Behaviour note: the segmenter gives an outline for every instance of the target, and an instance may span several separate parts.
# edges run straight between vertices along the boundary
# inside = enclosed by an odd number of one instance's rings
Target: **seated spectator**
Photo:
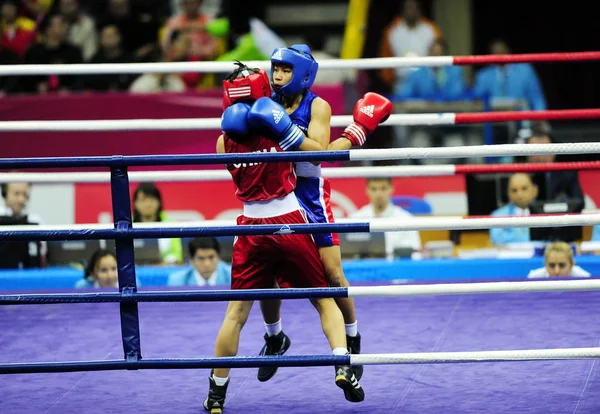
[[[493,100],[524,100],[526,103],[526,107],[521,109],[539,110],[543,110],[547,109],[546,101],[537,75],[532,65],[527,63],[520,63],[516,64],[496,64],[485,67],[476,73],[474,85],[474,95],[481,98],[489,97]],[[498,39],[491,42],[489,49],[490,54],[509,54],[511,52],[507,44],[504,40]]]
[[[0,49],[15,53],[19,58],[23,58],[27,50],[36,40],[36,25],[34,21],[25,17],[20,17],[18,13],[19,0],[2,0],[0,3]]]
[[[21,217],[27,216],[27,222],[32,223],[43,224],[40,216],[33,214],[27,212],[27,206],[30,196],[31,185],[28,183],[18,183],[5,183],[0,186],[2,198],[4,199],[4,204],[0,206],[0,216]]]
[[[69,64],[82,63],[83,61],[80,49],[68,43],[66,39],[67,31],[68,27],[63,17],[59,15],[55,15],[48,18],[44,32],[44,36],[43,40],[30,48],[25,55],[25,64]],[[22,82],[26,92],[31,92],[44,93],[56,91],[66,92],[79,90],[82,86],[82,77],[78,75],[51,75],[46,77],[42,76],[31,76],[23,77]]]
[[[12,94],[18,91],[19,87],[19,80],[18,76],[0,76],[0,97],[4,95]],[[3,49],[0,45],[0,65],[15,65],[21,63],[18,55],[8,50]]]
[[[75,286],[77,288],[105,288],[114,287],[118,288],[118,283],[117,262],[115,253],[111,250],[99,249],[90,258],[85,270],[84,276],[82,279],[78,280]]]
[[[152,14],[142,9],[138,12],[133,6],[129,0],[108,0],[108,6],[103,9],[104,15],[98,19],[98,27],[104,27],[109,25],[113,25],[117,26],[121,35],[123,48],[129,54],[137,61],[153,61],[157,53],[159,23]]]
[[[215,238],[209,237],[199,237],[191,241],[189,245],[189,250],[191,266],[183,270],[170,274],[168,280],[168,286],[203,286],[230,285],[231,281],[231,266],[220,259],[220,244]]]
[[[527,216],[530,214],[528,206],[532,201],[536,199],[538,192],[537,186],[532,181],[529,175],[521,173],[516,173],[511,176],[508,185],[508,194],[509,202],[508,204],[493,211],[490,216],[502,217],[515,216]],[[490,239],[494,245],[503,245],[508,243],[527,242],[531,241],[529,228],[492,228],[490,231]]]
[[[155,185],[151,183],[141,183],[136,189],[133,196],[133,206],[134,204],[133,219],[133,223],[150,223],[165,222],[169,221],[168,217],[163,210],[163,205],[161,193]],[[183,257],[181,239],[176,238],[170,239],[159,239],[159,245],[163,262],[166,264],[183,263]]]
[[[412,214],[393,204],[391,200],[393,189],[391,178],[369,178],[367,181],[367,193],[370,203],[364,206],[350,216],[353,218],[384,218],[399,217],[406,218],[413,217]],[[410,248],[416,251],[421,250],[421,239],[418,231],[402,231],[398,232],[385,232],[386,255],[389,259],[393,259],[395,249]]]
[[[196,84],[200,81],[201,73],[195,73],[182,74],[174,73],[148,73],[140,76],[132,83],[129,90],[134,93],[149,93],[172,92],[184,92],[187,88],[194,89]],[[165,62],[188,61],[188,57],[187,53],[189,40],[187,36],[180,32],[174,32],[175,39],[170,44],[169,49],[163,52],[162,61]]]
[[[200,12],[203,0],[181,0],[181,4],[183,8],[183,12],[175,15],[170,18],[163,29],[162,39],[162,46],[165,51],[169,49],[173,32],[181,32],[187,35],[189,39],[187,54],[197,60],[213,60],[217,54],[217,41],[212,35],[207,32],[206,27],[210,17]]]
[[[97,50],[98,46],[98,42],[95,22],[91,17],[84,14],[81,10],[79,0],[58,0],[58,11],[64,18],[69,26],[67,38],[68,41],[81,49],[84,61],[88,61],[93,57]]]
[[[444,66],[440,67],[423,67],[409,73],[405,80],[398,84],[395,97],[404,100],[416,99],[425,100],[456,100],[464,97],[466,90],[463,68],[459,66]],[[436,38],[429,48],[429,56],[448,56],[448,46],[445,40]]]
[[[122,48],[119,29],[113,25],[109,25],[102,29],[100,35],[100,48],[91,60],[90,63],[126,63],[131,61],[130,57]],[[133,79],[130,74],[105,74],[103,75],[86,75],[84,79],[85,88],[97,91],[127,91],[131,84]]]
[[[564,242],[556,242],[550,244],[545,248],[544,257],[544,267],[531,270],[527,277],[530,278],[543,278],[566,277],[590,277],[590,273],[578,266],[576,266],[573,256],[573,251],[570,245]]]
[[[551,171],[534,174],[533,179],[539,190],[539,194],[538,199],[548,201],[584,200],[584,196],[579,182],[578,171]],[[549,126],[545,123],[535,123],[531,129],[531,135],[527,138],[526,142],[530,144],[548,144],[554,142],[551,135]],[[556,157],[553,153],[546,155],[534,155],[527,158],[528,162],[537,163],[551,163],[555,162]]]

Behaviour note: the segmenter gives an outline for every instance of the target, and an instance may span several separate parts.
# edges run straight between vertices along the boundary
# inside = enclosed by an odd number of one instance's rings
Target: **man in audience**
[[[59,12],[63,17],[69,26],[67,38],[71,44],[81,49],[84,61],[88,61],[93,57],[97,50],[98,46],[98,38],[94,20],[89,16],[83,13],[80,7],[79,0],[59,0],[58,7]]]
[[[529,205],[538,196],[538,189],[529,175],[521,173],[516,173],[510,177],[508,185],[508,194],[509,202],[508,204],[493,211],[490,216],[500,216],[504,217],[511,216],[530,216]],[[527,242],[531,241],[529,228],[494,228],[490,229],[490,239],[494,245],[503,245],[508,243]]]
[[[0,3],[0,48],[13,53],[22,58],[29,47],[35,43],[36,32],[35,21],[18,15],[19,0],[2,0]]]
[[[189,244],[189,249],[190,259],[192,266],[179,272],[172,273],[168,279],[168,286],[203,286],[230,285],[231,281],[231,266],[220,259],[220,244],[215,238],[209,237],[199,237],[192,240]]]
[[[369,178],[367,181],[367,193],[370,203],[366,205],[350,216],[353,218],[384,218],[399,217],[406,218],[413,217],[410,213],[393,204],[391,199],[393,191],[393,186],[390,178]],[[421,239],[418,231],[403,231],[399,232],[389,232],[385,233],[386,254],[389,259],[393,258],[396,249],[411,248],[416,251],[421,250]]]
[[[118,27],[113,25],[109,25],[102,28],[100,36],[100,50],[95,54],[90,63],[124,63],[131,62],[131,57],[122,48],[121,36]],[[95,91],[123,91],[128,89],[134,77],[129,74],[105,74],[103,75],[87,75],[84,81],[86,89],[91,89]]]
[[[0,216],[20,217],[27,216],[30,223],[41,223],[41,218],[35,214],[28,214],[26,210],[30,195],[30,183],[6,183],[0,185],[2,198],[4,199],[4,204],[0,206]]]
[[[29,49],[25,56],[25,64],[71,64],[82,63],[83,61],[80,49],[68,43],[66,39],[68,26],[62,15],[55,15],[48,18],[43,40]],[[21,79],[27,92],[33,92],[44,93],[56,91],[64,92],[78,90],[82,87],[82,77],[77,75],[52,75],[48,76],[28,76]]]

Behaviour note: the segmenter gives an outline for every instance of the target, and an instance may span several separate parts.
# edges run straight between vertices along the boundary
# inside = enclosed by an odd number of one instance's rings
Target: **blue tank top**
[[[318,96],[309,90],[306,90],[302,99],[298,107],[289,115],[293,123],[299,127],[307,137],[308,134],[308,127],[311,120],[311,113],[312,103]],[[296,171],[298,176],[305,177],[312,177],[321,175],[320,165],[316,166],[310,162],[296,162]],[[281,104],[282,100],[281,96],[274,93],[272,95],[272,99]]]
[[[311,111],[312,103],[318,96],[311,91],[310,90],[306,90],[302,99],[299,105],[292,114],[289,115],[293,123],[297,125],[305,134],[307,134],[308,126],[311,120]],[[272,99],[281,104],[282,100],[281,96],[274,93],[272,95]]]

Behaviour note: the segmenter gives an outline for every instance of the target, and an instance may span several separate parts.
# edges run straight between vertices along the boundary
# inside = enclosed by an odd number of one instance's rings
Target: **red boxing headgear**
[[[271,97],[270,79],[264,70],[255,68],[250,68],[238,61],[236,63],[239,67],[226,78],[223,82],[223,89],[224,93],[223,100],[223,109],[225,109],[234,103],[240,101],[255,101],[262,97]]]

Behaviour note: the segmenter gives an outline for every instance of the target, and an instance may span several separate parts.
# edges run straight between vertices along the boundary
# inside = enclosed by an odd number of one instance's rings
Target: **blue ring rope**
[[[175,238],[205,236],[225,236],[248,235],[295,234],[330,233],[370,232],[370,222],[362,223],[334,223],[312,224],[266,225],[228,226],[217,227],[213,226],[177,228],[134,228],[128,227],[113,229],[85,229],[63,230],[5,230],[0,228],[0,238],[4,240],[18,241],[41,240],[79,240],[102,239],[120,239],[169,238]]]
[[[186,155],[151,155],[129,156],[100,156],[78,157],[47,157],[25,158],[0,158],[0,169],[27,168],[61,168],[98,167],[148,166],[197,165],[232,164],[258,162],[283,162],[288,161],[292,162],[305,161],[350,161],[350,150],[344,151],[319,151],[285,152],[248,153],[230,154],[208,154]]]
[[[248,357],[231,357],[184,359],[142,359],[131,362],[124,360],[86,361],[50,362],[28,363],[0,363],[0,374],[48,373],[92,371],[127,370],[152,369],[171,369],[236,368],[256,368],[264,366],[290,367],[351,365],[350,355],[343,356],[323,355],[308,355],[304,356]]]
[[[240,300],[287,299],[332,298],[348,298],[348,287],[336,287],[334,288],[306,288],[272,289],[230,290],[170,291],[156,291],[128,292],[124,294],[116,292],[69,293],[51,294],[14,294],[0,295],[0,305],[51,304],[76,303],[159,302],[196,302],[201,301],[206,302]]]

